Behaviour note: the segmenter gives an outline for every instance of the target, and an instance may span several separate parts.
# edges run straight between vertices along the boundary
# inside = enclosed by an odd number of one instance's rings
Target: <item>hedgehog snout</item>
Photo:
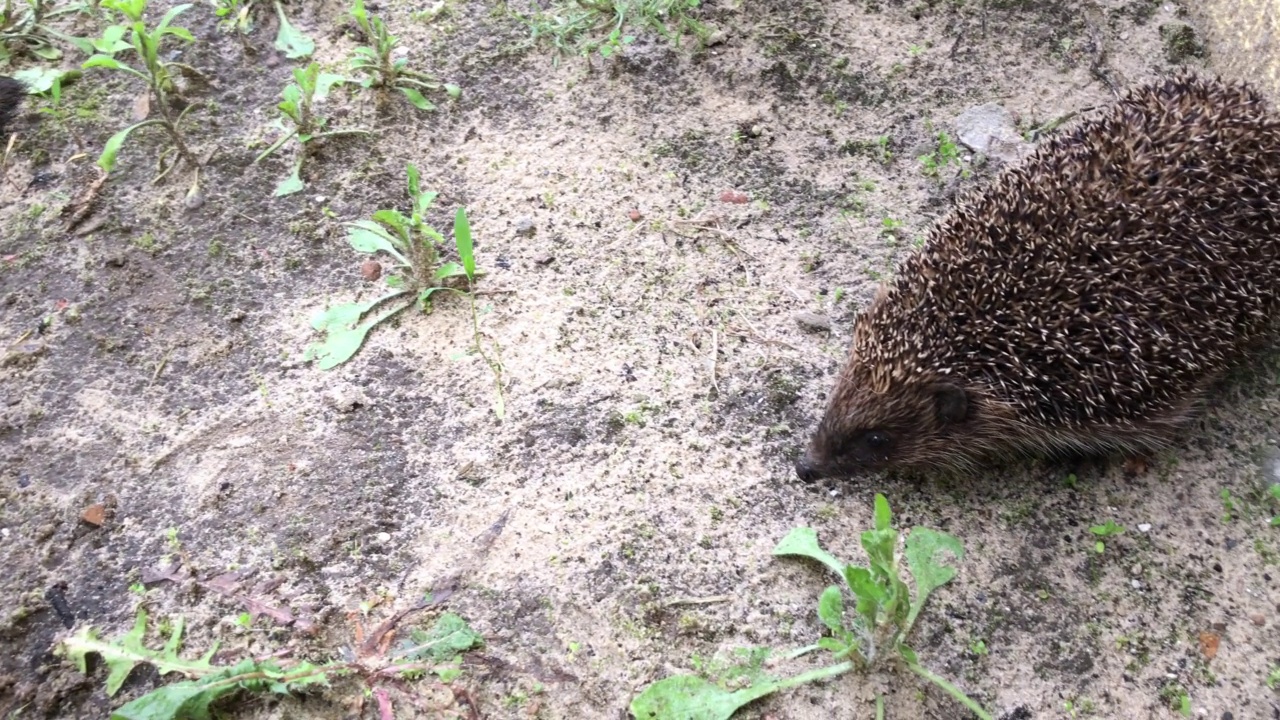
[[[823,475],[817,466],[807,454],[797,461],[795,465],[796,474],[802,482],[809,483],[822,479]]]

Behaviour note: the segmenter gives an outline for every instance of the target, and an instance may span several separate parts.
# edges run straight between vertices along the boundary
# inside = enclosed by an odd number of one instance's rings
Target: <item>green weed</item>
[[[220,18],[218,26],[221,31],[230,33],[234,32],[242,39],[253,32],[255,25],[253,16],[254,0],[211,0],[214,6],[215,15]]]
[[[774,548],[774,556],[799,556],[817,560],[841,578],[856,600],[855,608],[847,612],[841,586],[831,585],[820,595],[817,614],[830,633],[816,644],[788,653],[789,660],[819,649],[830,652],[836,664],[780,680],[761,673],[762,658],[732,686],[740,688],[732,691],[696,675],[674,676],[652,684],[634,698],[629,709],[638,720],[697,718],[701,720],[727,720],[742,706],[778,691],[856,670],[866,672],[888,661],[898,662],[933,683],[983,720],[992,717],[958,688],[921,665],[906,640],[929,594],[955,577],[955,569],[936,560],[942,550],[961,558],[964,549],[956,537],[917,526],[906,536],[904,556],[916,587],[914,597],[904,580],[897,550],[900,538],[885,497],[875,495],[874,529],[862,533],[861,542],[870,562],[868,568],[845,564],[821,548],[813,528],[796,528]],[[884,718],[883,696],[876,693],[877,718]]]
[[[74,664],[83,674],[88,674],[87,656],[97,654],[108,670],[106,696],[114,697],[137,664],[151,665],[160,676],[176,673],[185,679],[162,686],[116,709],[110,717],[156,720],[175,720],[210,717],[212,703],[244,691],[265,696],[303,691],[315,685],[328,686],[332,680],[342,677],[360,677],[370,692],[387,680],[396,681],[411,675],[432,672],[445,683],[458,676],[461,655],[482,644],[482,638],[460,617],[449,612],[439,616],[430,630],[414,629],[408,638],[381,657],[367,654],[352,662],[334,662],[318,665],[303,661],[248,658],[232,665],[214,665],[211,661],[218,648],[217,643],[198,659],[180,657],[184,620],[159,623],[158,632],[169,637],[161,649],[150,648],[143,643],[147,628],[147,612],[139,607],[132,630],[111,643],[100,639],[93,627],[86,627],[58,645],[55,652]],[[235,621],[245,628],[251,624],[246,612]]]
[[[417,109],[425,111],[434,110],[436,106],[423,95],[423,91],[436,91],[442,89],[452,98],[458,98],[461,89],[456,85],[442,83],[428,75],[409,69],[407,58],[392,59],[391,55],[399,40],[390,34],[382,20],[367,13],[362,0],[355,0],[350,12],[371,45],[358,47],[350,61],[351,70],[366,76],[360,86],[379,90],[380,103],[388,90],[400,90]]]
[[[941,172],[953,164],[960,165],[959,152],[959,147],[951,137],[945,132],[939,132],[936,137],[937,143],[935,150],[918,158],[922,164],[922,170],[925,175],[936,179],[941,177]]]
[[[634,31],[650,30],[678,45],[683,34],[691,33],[703,43],[710,36],[709,29],[690,15],[700,7],[700,0],[555,0],[549,8],[521,18],[531,28],[533,41],[549,45],[556,53],[588,57],[596,53],[607,59],[635,40]]]
[[[177,160],[165,167],[165,158],[175,151],[181,159],[197,169],[199,164],[178,126],[188,112],[198,106],[188,103],[175,113],[175,105],[179,105],[173,72],[175,68],[199,75],[195,69],[181,63],[161,59],[162,46],[166,37],[175,37],[188,43],[195,40],[188,29],[171,25],[178,15],[191,7],[190,3],[173,6],[152,29],[148,29],[142,19],[147,7],[147,0],[102,0],[102,7],[118,12],[122,22],[105,27],[101,37],[92,41],[95,54],[83,63],[82,68],[103,67],[133,76],[145,82],[149,91],[150,109],[158,113],[158,117],[150,117],[127,127],[113,135],[107,142],[96,164],[109,173],[114,169],[121,147],[132,131],[149,126],[160,126],[165,130],[172,145],[157,160],[158,175],[152,182],[158,182],[177,165]],[[116,53],[133,52],[136,66],[117,60]]]
[[[9,64],[14,54],[25,54],[43,60],[59,60],[64,54],[52,41],[63,40],[84,49],[86,41],[63,34],[48,25],[48,21],[63,15],[79,12],[81,8],[77,6],[56,7],[56,0],[21,0],[23,7],[14,8],[14,0],[5,0],[0,8],[0,63]]]
[[[496,385],[495,413],[501,418],[505,415],[501,365],[496,344],[493,356],[484,349],[473,287],[481,272],[476,265],[470,226],[464,207],[457,210],[454,223],[454,243],[460,262],[441,262],[440,249],[444,243],[443,235],[425,222],[425,214],[439,194],[421,190],[418,170],[411,163],[407,168],[409,194],[413,207],[409,217],[395,210],[377,210],[370,219],[347,223],[349,244],[359,252],[371,255],[381,253],[389,256],[391,271],[383,279],[389,291],[370,301],[341,304],[319,312],[312,319],[312,327],[325,334],[324,340],[309,347],[303,358],[316,361],[321,369],[333,368],[351,358],[360,348],[373,327],[416,304],[425,312],[430,312],[432,296],[441,290],[465,295],[469,301],[473,326],[474,348],[494,374]],[[454,286],[459,281],[465,283],[465,291]]]
[[[1089,531],[1099,538],[1095,543],[1094,549],[1098,554],[1102,554],[1105,550],[1105,545],[1102,538],[1106,538],[1118,535],[1125,531],[1124,527],[1115,523],[1113,520],[1107,520],[1104,524],[1091,526]]]
[[[328,121],[313,111],[313,100],[325,97],[333,86],[347,81],[342,76],[330,73],[323,73],[317,64],[311,63],[304,69],[293,69],[295,82],[286,86],[282,93],[283,100],[277,106],[282,116],[281,121],[292,125],[283,136],[256,157],[253,163],[257,163],[269,156],[291,140],[297,140],[299,147],[291,174],[277,185],[273,195],[279,197],[299,192],[306,186],[301,176],[305,163],[311,153],[314,141],[340,136],[369,135],[369,131],[357,128],[332,130],[325,129]]]

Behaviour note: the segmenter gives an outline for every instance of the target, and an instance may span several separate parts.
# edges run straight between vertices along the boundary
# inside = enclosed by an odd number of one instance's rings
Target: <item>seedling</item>
[[[1231,522],[1236,510],[1236,505],[1229,489],[1224,488],[1219,492],[1223,507],[1223,513],[1221,519],[1224,524]]]
[[[1095,543],[1094,549],[1098,554],[1102,554],[1105,550],[1105,546],[1103,539],[1121,534],[1125,531],[1124,527],[1115,523],[1113,520],[1107,520],[1104,524],[1091,526],[1089,531],[1099,538]]]
[[[149,117],[116,133],[107,142],[96,164],[109,174],[114,168],[121,147],[132,131],[149,126],[161,126],[168,134],[171,146],[162,153],[157,162],[158,175],[152,182],[158,182],[178,164],[176,160],[165,167],[164,160],[170,154],[176,152],[180,159],[197,168],[199,163],[189,148],[179,126],[183,119],[196,105],[183,103],[177,95],[171,70],[175,68],[198,74],[191,66],[161,59],[162,43],[168,35],[190,43],[194,39],[188,30],[171,24],[178,15],[192,6],[188,3],[172,7],[151,30],[147,28],[142,19],[147,7],[147,0],[102,0],[102,7],[117,11],[125,22],[107,27],[100,38],[92,42],[97,53],[83,63],[82,68],[103,67],[135,76],[147,84],[150,109],[159,113],[158,117]],[[115,54],[133,50],[135,60],[141,67],[136,67],[116,59]],[[174,105],[183,105],[175,114]]]
[[[936,685],[983,720],[990,720],[991,716],[957,687],[922,666],[906,640],[929,595],[954,577],[956,570],[936,559],[943,550],[962,558],[964,548],[955,537],[918,526],[907,536],[903,555],[917,587],[913,596],[903,577],[898,551],[899,537],[886,499],[878,493],[875,498],[874,529],[862,533],[861,540],[869,561],[869,567],[849,566],[820,547],[813,528],[796,528],[774,548],[774,556],[801,556],[816,560],[841,577],[857,602],[851,612],[846,612],[841,586],[831,585],[820,595],[817,614],[830,633],[815,644],[787,654],[790,659],[819,649],[828,651],[838,663],[780,680],[761,673],[748,679],[747,686],[731,691],[695,675],[672,676],[651,685],[633,700],[629,709],[638,720],[728,720],[740,707],[777,691],[856,670],[865,673],[890,661],[899,663]],[[883,696],[876,694],[877,718],[884,718]]]
[[[26,7],[14,9],[14,0],[4,0],[0,13],[0,63],[9,64],[13,53],[27,53],[43,60],[56,60],[62,57],[62,51],[53,44],[52,40],[58,39],[82,46],[86,41],[65,35],[50,27],[47,22],[59,16],[77,12],[79,8],[73,7],[55,8],[53,0],[18,0]]]
[[[247,36],[253,32],[255,26],[253,16],[254,0],[210,0],[213,2],[215,15],[220,18],[218,25],[220,30],[224,32],[235,32],[244,44]]]
[[[959,152],[959,146],[944,132],[939,132],[936,138],[937,142],[935,150],[920,157],[923,174],[936,179],[940,177],[942,171],[952,164],[960,165]]]
[[[1280,483],[1276,483],[1271,485],[1268,490],[1273,503],[1274,504],[1280,504]],[[1270,525],[1274,527],[1280,527],[1280,514],[1276,514],[1270,520]]]
[[[483,348],[473,285],[482,272],[476,266],[470,227],[465,208],[457,209],[454,224],[454,244],[461,262],[440,262],[440,249],[444,242],[443,235],[425,222],[425,215],[439,193],[421,191],[418,169],[411,164],[407,166],[408,192],[414,206],[409,218],[395,210],[378,210],[370,219],[347,223],[349,244],[359,252],[371,255],[382,253],[389,257],[392,272],[381,277],[389,291],[369,301],[341,304],[316,313],[311,320],[312,327],[326,334],[324,340],[307,348],[304,360],[316,360],[320,369],[330,369],[347,361],[359,350],[373,327],[416,304],[425,312],[430,312],[433,294],[444,291],[465,295],[469,299],[473,326],[474,348],[494,373],[496,385],[495,412],[500,419],[505,415],[501,362]],[[465,291],[455,286],[465,281]]]
[[[456,85],[442,83],[430,76],[407,68],[408,58],[392,59],[391,55],[398,44],[398,39],[390,34],[382,20],[367,13],[362,0],[355,0],[350,12],[371,45],[358,47],[350,61],[351,70],[366,76],[361,83],[362,87],[378,89],[379,103],[384,101],[387,92],[393,89],[402,92],[417,109],[425,111],[434,110],[436,106],[423,95],[423,91],[436,91],[442,89],[452,98],[460,96],[460,88]]]
[[[58,645],[56,653],[68,659],[84,674],[88,674],[88,655],[97,654],[108,669],[106,696],[114,697],[137,664],[150,664],[160,676],[176,673],[185,679],[158,688],[118,708],[110,717],[122,719],[175,720],[210,717],[212,703],[242,691],[264,695],[303,691],[314,685],[328,686],[333,679],[351,676],[362,678],[368,692],[383,692],[387,682],[411,679],[430,671],[447,684],[459,674],[461,655],[482,644],[482,638],[460,617],[449,612],[439,616],[430,630],[414,629],[409,637],[379,657],[358,647],[357,659],[317,665],[303,661],[247,658],[233,665],[213,665],[217,644],[196,660],[179,656],[185,622],[180,617],[169,627],[162,621],[156,630],[169,636],[162,649],[152,649],[143,644],[147,629],[147,612],[139,607],[132,630],[111,643],[100,639],[93,627],[85,627]],[[237,623],[248,628],[247,612],[238,617]],[[386,700],[385,716],[390,716],[390,700]]]
[[[317,64],[311,63],[304,69],[293,69],[294,83],[286,86],[282,93],[283,100],[277,106],[282,116],[281,120],[292,125],[284,135],[255,158],[254,165],[269,156],[291,140],[296,140],[299,146],[291,174],[277,185],[273,195],[280,197],[301,191],[305,186],[302,176],[303,167],[313,149],[312,142],[332,137],[358,135],[367,136],[370,132],[360,128],[331,130],[326,130],[327,119],[316,114],[313,108],[314,100],[325,98],[332,87],[346,81],[342,76],[330,73],[323,73]]]
[[[556,53],[589,57],[596,53],[607,59],[637,38],[632,32],[635,28],[652,30],[678,46],[683,33],[692,33],[704,44],[710,35],[710,30],[690,15],[700,7],[700,0],[556,0],[548,8],[521,19],[531,28],[533,41],[548,43]]]

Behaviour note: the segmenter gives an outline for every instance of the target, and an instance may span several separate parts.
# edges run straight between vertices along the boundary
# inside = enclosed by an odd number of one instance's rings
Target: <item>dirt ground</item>
[[[323,662],[351,648],[362,602],[371,626],[432,592],[486,638],[460,682],[485,718],[619,718],[644,685],[744,647],[798,648],[820,637],[815,600],[829,579],[814,565],[769,555],[790,528],[811,524],[836,555],[858,561],[875,491],[887,494],[901,527],[926,526],[957,535],[968,552],[921,618],[913,645],[924,662],[1004,718],[1174,718],[1183,692],[1196,718],[1280,719],[1280,697],[1265,682],[1280,660],[1280,529],[1270,527],[1266,488],[1280,477],[1277,363],[1223,390],[1184,447],[1137,473],[1042,464],[994,469],[974,482],[867,477],[809,487],[791,469],[845,350],[851,317],[935,219],[1000,166],[967,150],[934,178],[921,161],[965,109],[993,101],[1015,114],[1020,131],[1110,101],[1114,91],[1175,70],[1160,28],[1189,22],[1208,51],[1179,62],[1251,80],[1280,99],[1280,13],[1265,2],[1162,3],[1149,0],[933,2],[707,2],[696,15],[714,31],[704,49],[644,35],[613,60],[553,59],[501,3],[450,0],[429,20],[415,3],[387,0],[376,7],[418,65],[463,88],[461,98],[425,115],[401,102],[379,115],[366,95],[339,88],[323,107],[340,125],[376,126],[377,137],[328,143],[311,165],[305,193],[271,198],[290,156],[250,163],[276,135],[274,106],[296,63],[272,48],[277,23],[268,12],[246,51],[200,4],[181,17],[197,39],[180,54],[217,86],[191,85],[193,143],[213,156],[201,176],[204,203],[185,203],[182,177],[149,186],[163,137],[146,130],[126,145],[91,217],[69,232],[65,212],[95,178],[94,157],[130,116],[139,86],[94,70],[66,90],[62,117],[26,108],[0,180],[0,329],[7,347],[0,373],[0,608],[0,710],[6,717],[98,718],[163,681],[142,667],[108,700],[101,666],[87,678],[50,652],[73,624],[116,638],[133,624],[136,582],[148,579],[151,614],[186,618],[191,655],[220,641],[225,660],[282,652]],[[316,309],[373,294],[340,224],[405,204],[406,162],[440,195],[430,220],[444,230],[465,204],[484,276],[480,323],[502,362],[506,417],[497,419],[492,370],[475,352],[468,304],[451,298],[378,329],[351,362],[326,372],[303,360]],[[874,688],[887,692],[890,718],[964,718],[948,697],[909,676],[883,673],[804,686],[743,709],[740,718],[872,718]],[[373,703],[353,709],[359,690],[340,684],[305,698],[246,699],[228,706],[234,717],[308,718],[377,717]],[[356,45],[341,2],[286,5],[325,66],[338,68]],[[177,560],[202,580],[235,571],[252,602],[154,574]],[[1127,528],[1098,554],[1090,527],[1110,520]],[[235,617],[266,606],[297,619],[292,626],[262,614],[248,630]],[[96,502],[109,511],[100,528],[80,518]],[[786,675],[814,666],[798,660],[772,669]]]

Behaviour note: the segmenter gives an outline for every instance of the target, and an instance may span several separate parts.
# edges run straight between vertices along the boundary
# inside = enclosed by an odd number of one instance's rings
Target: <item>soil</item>
[[[52,652],[58,641],[88,625],[110,639],[131,628],[141,582],[153,618],[185,618],[190,657],[220,642],[219,663],[279,653],[318,662],[349,656],[364,631],[430,595],[438,604],[404,621],[402,633],[447,606],[485,637],[450,697],[428,679],[397,689],[396,717],[467,717],[465,697],[482,718],[619,718],[644,685],[746,647],[797,648],[822,636],[815,600],[830,580],[818,566],[769,554],[791,527],[811,525],[835,555],[858,562],[875,492],[888,496],[900,527],[925,526],[955,534],[967,548],[956,578],[933,595],[912,642],[922,662],[1004,718],[1174,718],[1183,692],[1197,718],[1280,718],[1280,698],[1265,682],[1280,662],[1280,538],[1266,490],[1280,475],[1276,361],[1222,390],[1179,450],[1137,469],[1027,464],[966,481],[872,477],[808,486],[791,469],[843,356],[853,315],[959,193],[980,186],[1000,165],[964,150],[934,178],[921,161],[966,108],[994,101],[1015,114],[1021,131],[1109,102],[1118,90],[1174,71],[1160,27],[1187,22],[1205,46],[1177,61],[1248,80],[1280,99],[1274,11],[1266,2],[1162,3],[1150,0],[935,2],[706,2],[695,15],[713,30],[706,47],[643,34],[613,58],[553,57],[503,3],[449,1],[432,17],[412,3],[388,0],[376,8],[418,66],[463,89],[426,114],[395,96],[382,110],[358,87],[339,88],[318,108],[335,126],[375,128],[374,137],[327,140],[307,165],[305,192],[272,198],[295,150],[252,161],[278,134],[275,105],[297,62],[276,51],[273,11],[242,44],[200,3],[179,17],[197,41],[169,46],[210,81],[184,81],[190,143],[209,158],[192,202],[188,169],[151,185],[166,137],[153,127],[132,136],[93,205],[69,231],[105,140],[133,119],[141,85],[98,68],[64,90],[61,112],[36,99],[13,121],[0,184],[0,531],[7,569],[0,578],[0,710],[4,717],[96,718],[170,680],[140,666],[110,699],[100,661],[85,675]],[[494,370],[477,352],[469,304],[451,295],[376,329],[352,361],[326,372],[304,360],[312,314],[332,303],[375,297],[341,224],[406,204],[406,163],[439,195],[428,220],[447,232],[457,207],[468,208],[481,268],[478,321],[485,350],[500,362],[504,417],[498,418]],[[889,670],[799,687],[743,709],[740,718],[872,718],[874,691],[885,691],[891,718],[964,718],[945,693]],[[377,717],[355,682],[341,682],[303,697],[241,698],[225,706],[235,717],[312,718]],[[285,5],[326,68],[339,69],[359,40],[342,2]],[[1127,528],[1097,552],[1091,527],[1110,519]],[[780,676],[818,666],[807,658],[769,666]],[[66,30],[93,35],[100,27],[85,18],[63,18]]]

